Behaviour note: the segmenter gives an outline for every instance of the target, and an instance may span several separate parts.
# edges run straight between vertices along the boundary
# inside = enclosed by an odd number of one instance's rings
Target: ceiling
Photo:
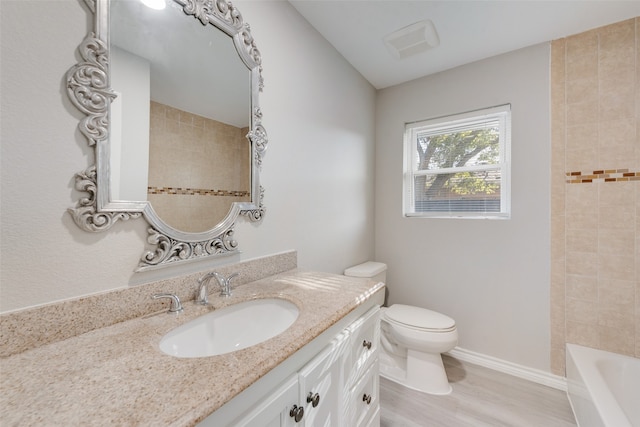
[[[187,16],[177,2],[169,2],[164,10],[154,10],[137,1],[123,0],[110,0],[110,43],[136,57],[138,61],[145,60],[149,65],[151,100],[241,128],[248,126],[250,122],[251,100],[251,72],[240,58],[230,37],[212,25],[203,25],[192,16]],[[116,69],[113,61],[111,70],[113,79]],[[118,91],[114,84],[113,90]]]
[[[399,0],[289,0],[302,16],[326,38],[375,88],[380,89],[510,51],[575,34],[640,15],[640,1],[599,1],[577,0],[552,1],[538,0],[475,0],[471,1],[455,0],[440,1],[420,0],[409,1]],[[431,20],[435,26],[440,42],[438,46],[408,58],[397,59],[386,49],[383,39],[387,35],[422,20]]]

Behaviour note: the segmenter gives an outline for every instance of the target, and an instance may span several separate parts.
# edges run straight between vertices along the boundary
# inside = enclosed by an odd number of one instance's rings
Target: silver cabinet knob
[[[304,411],[303,407],[299,407],[295,404],[292,409],[290,411],[290,417],[294,418],[294,420],[296,423],[301,421],[304,415]]]
[[[307,403],[311,403],[314,408],[318,406],[320,399],[320,397],[318,393],[309,392],[308,396],[307,397]]]
[[[370,350],[372,345],[371,341],[365,340],[363,342],[363,347],[368,348],[366,349]]]
[[[365,393],[363,396],[363,402],[366,402],[368,406],[371,402],[372,398],[372,396]]]

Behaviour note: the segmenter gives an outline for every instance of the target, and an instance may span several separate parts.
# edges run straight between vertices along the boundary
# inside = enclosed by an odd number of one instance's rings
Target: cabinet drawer
[[[380,338],[380,322],[379,315],[380,311],[379,307],[374,307],[360,319],[350,326],[351,339],[350,344],[350,353],[348,359],[349,366],[347,369],[347,377],[350,384],[354,384],[371,365],[372,361],[377,357]]]
[[[379,375],[377,357],[373,364],[356,385],[351,389],[348,406],[348,425],[358,427],[371,425],[371,421],[379,411]]]

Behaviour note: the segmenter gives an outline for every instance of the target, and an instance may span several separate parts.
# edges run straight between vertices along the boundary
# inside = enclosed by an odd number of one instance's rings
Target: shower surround
[[[640,49],[640,17],[631,19],[552,42],[551,59],[552,145],[551,236],[551,367],[553,374],[565,374],[565,343],[572,343],[640,358]]]

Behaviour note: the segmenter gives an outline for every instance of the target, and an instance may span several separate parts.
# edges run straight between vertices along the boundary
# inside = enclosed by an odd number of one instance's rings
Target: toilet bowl
[[[395,304],[381,309],[381,332],[380,375],[409,388],[430,394],[443,395],[451,393],[452,388],[448,381],[442,360],[441,354],[454,348],[458,340],[458,334],[454,320],[446,315],[430,310],[418,307],[400,304]],[[386,265],[382,263],[368,262],[345,270],[345,275],[355,277],[367,277],[385,282]]]
[[[382,309],[381,320],[381,340],[380,371],[382,376],[416,390],[431,394],[444,395],[451,393],[452,388],[448,381],[442,360],[441,354],[454,348],[458,340],[458,334],[454,320],[440,313],[422,308],[398,304]]]

